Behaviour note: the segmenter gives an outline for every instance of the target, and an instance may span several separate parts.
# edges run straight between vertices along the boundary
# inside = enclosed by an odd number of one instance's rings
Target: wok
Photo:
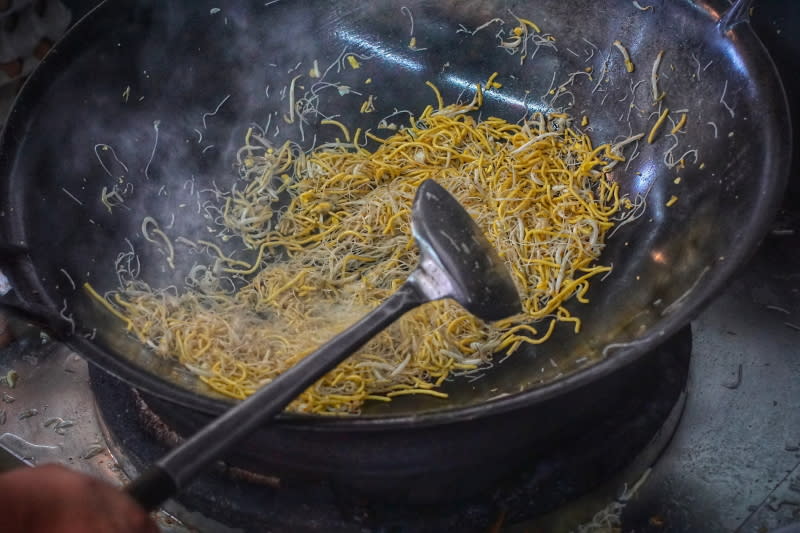
[[[181,285],[194,256],[176,248],[176,269],[166,269],[163,256],[141,235],[142,218],[152,215],[168,233],[196,240],[210,235],[202,211],[203,190],[230,187],[236,178],[235,154],[251,124],[268,125],[270,140],[294,139],[307,147],[334,134],[314,120],[300,128],[280,120],[290,104],[279,95],[295,75],[307,73],[316,58],[322,70],[346,49],[363,57],[359,70],[345,66],[336,79],[363,94],[376,94],[376,113],[358,113],[365,96],[326,91],[319,101],[353,127],[367,128],[397,108],[421,111],[433,99],[423,82],[432,80],[450,102],[497,70],[504,87],[487,93],[482,113],[516,121],[528,112],[566,109],[576,117],[588,114],[594,144],[649,131],[654,121],[649,74],[660,49],[665,51],[657,81],[667,107],[687,110],[688,121],[670,157],[669,123],[652,145],[641,140],[636,158],[610,172],[626,195],[647,195],[646,213],[611,236],[600,262],[615,266],[607,279],[595,281],[588,295],[592,303],[569,308],[584,321],[580,335],[559,327],[548,343],[516,353],[475,381],[457,377],[444,384],[449,400],[408,396],[388,404],[366,405],[362,416],[334,419],[286,413],[259,435],[253,449],[279,474],[334,478],[366,488],[378,486],[401,495],[426,477],[432,490],[478,485],[499,477],[514,465],[511,457],[549,437],[569,438],[583,422],[618,408],[646,366],[651,351],[685,325],[719,292],[764,236],[785,186],[791,143],[786,98],[772,62],[747,21],[748,2],[647,0],[653,9],[640,10],[627,0],[604,2],[411,0],[404,2],[182,2],[108,0],[87,15],[53,49],[26,83],[9,116],[1,140],[2,234],[5,242],[28,250],[7,265],[20,307],[38,315],[87,359],[163,403],[195,413],[175,423],[200,425],[232,405],[173,361],[158,358],[125,333],[117,320],[94,304],[79,287],[86,280],[101,292],[117,287],[114,259],[131,245],[141,261],[142,277],[154,286]],[[513,15],[531,19],[556,40],[524,60],[497,47],[498,22],[472,35],[472,30],[499,16],[508,32],[515,26]],[[99,194],[121,176],[127,184],[125,206],[108,211]],[[614,39],[626,45],[637,69],[628,74]],[[594,76],[576,76],[567,93],[551,91],[590,65]],[[75,334],[57,318],[60,313],[76,320]],[[438,486],[430,472],[453,473]],[[629,113],[633,91],[640,111]]]

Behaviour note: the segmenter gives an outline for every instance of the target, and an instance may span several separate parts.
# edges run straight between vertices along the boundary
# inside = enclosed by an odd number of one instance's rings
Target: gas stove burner
[[[249,531],[258,531],[268,524],[272,531],[311,532],[344,532],[370,530],[399,532],[484,531],[499,520],[508,523],[518,523],[550,511],[607,481],[646,449],[646,455],[653,460],[667,443],[678,422],[683,402],[691,351],[691,332],[688,326],[647,356],[645,369],[633,394],[606,416],[585,428],[578,437],[554,442],[529,457],[520,458],[521,467],[500,482],[460,501],[423,506],[376,499],[339,482],[320,476],[310,479],[280,477],[254,462],[252,453],[244,458],[235,452],[196,481],[176,499],[181,507],[200,511],[213,521]],[[162,455],[182,437],[174,421],[194,415],[184,408],[132,389],[100,370],[90,367],[91,386],[96,398],[102,426],[111,452],[128,475],[132,476]],[[519,423],[537,423],[532,420]]]

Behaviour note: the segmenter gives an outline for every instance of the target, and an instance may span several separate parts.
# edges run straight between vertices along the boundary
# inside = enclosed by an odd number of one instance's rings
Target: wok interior
[[[647,194],[647,213],[609,238],[601,263],[615,267],[606,280],[593,280],[589,305],[570,303],[570,310],[584,321],[581,333],[574,336],[569,325],[559,327],[548,343],[518,352],[476,380],[452,379],[443,386],[451,400],[411,397],[365,407],[365,414],[400,414],[475,405],[495,397],[527,390],[602,360],[605,346],[659,334],[672,319],[686,321],[697,306],[691,295],[727,260],[735,258],[733,249],[749,219],[761,208],[769,146],[780,133],[768,104],[775,80],[754,80],[752,73],[766,55],[718,32],[715,22],[724,3],[670,3],[642,13],[625,0],[602,6],[592,1],[483,2],[421,1],[363,3],[357,0],[336,3],[301,1],[263,6],[231,1],[216,11],[213,2],[158,3],[155,7],[133,2],[109,2],[93,14],[89,29],[69,36],[44,63],[58,74],[46,82],[35,78],[13,112],[30,114],[31,123],[20,142],[10,184],[25,210],[20,216],[27,228],[17,233],[33,248],[33,259],[52,305],[61,308],[63,300],[80,325],[98,330],[95,342],[182,388],[207,396],[217,396],[175,362],[159,359],[123,333],[119,322],[89,300],[79,285],[88,280],[101,292],[117,287],[114,261],[129,239],[142,263],[142,277],[155,287],[180,286],[195,259],[186,247],[176,247],[176,270],[167,269],[163,255],[142,238],[141,219],[151,215],[170,235],[196,240],[211,236],[198,201],[198,191],[230,188],[236,178],[235,155],[250,124],[264,125],[273,110],[282,118],[290,103],[279,94],[297,74],[306,74],[316,58],[322,71],[345,49],[368,57],[359,68],[328,74],[364,95],[323,92],[319,107],[353,128],[368,128],[397,108],[419,112],[434,100],[424,81],[436,83],[449,104],[497,71],[503,89],[486,93],[482,114],[516,121],[527,113],[565,108],[575,117],[590,116],[589,133],[595,145],[648,131],[654,122],[649,72],[659,50],[665,50],[658,87],[667,92],[665,107],[690,110],[674,157],[697,148],[697,161],[689,154],[684,168],[667,168],[663,155],[673,142],[662,133],[654,144],[639,142],[640,155],[627,166],[619,165],[611,175],[631,197]],[[544,47],[524,62],[496,46],[497,23],[473,35],[458,31],[461,25],[471,30],[498,16],[508,32],[516,25],[511,14],[531,19],[555,38],[556,50]],[[107,144],[127,167],[126,178],[134,187],[124,207],[109,212],[99,199],[102,187],[114,185],[94,154],[96,144]],[[306,147],[336,135],[332,128],[306,123],[302,141],[298,125],[272,120],[268,136],[278,144],[289,138]],[[550,90],[588,66],[595,70],[591,81],[582,75],[554,102]],[[616,38],[626,45],[637,69],[626,73],[620,53],[611,46]],[[636,104],[646,112],[629,114],[631,87],[641,79]],[[362,114],[358,110],[367,94],[375,94],[376,113]],[[107,150],[101,156],[114,175],[120,169]],[[418,51],[410,48],[411,12]],[[74,291],[60,270],[65,269],[79,286]],[[733,115],[719,102],[727,81],[725,101],[734,111]],[[664,206],[672,194],[679,198],[673,207]],[[595,88],[606,61],[605,79]],[[82,205],[65,196],[68,190]]]

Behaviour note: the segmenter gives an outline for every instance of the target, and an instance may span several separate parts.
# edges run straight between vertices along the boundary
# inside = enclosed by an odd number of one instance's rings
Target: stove
[[[235,456],[218,465],[215,471],[196,481],[176,499],[188,508],[203,509],[205,514],[221,522],[256,531],[259,524],[269,524],[276,531],[360,531],[363,525],[370,531],[421,532],[462,531],[486,531],[496,521],[520,522],[554,508],[605,481],[628,463],[631,457],[645,449],[652,457],[662,449],[675,427],[685,398],[684,392],[691,349],[691,334],[688,328],[652,354],[651,380],[644,377],[641,389],[611,417],[583,429],[581,438],[532,454],[515,474],[473,496],[460,499],[456,504],[410,505],[378,499],[331,480],[313,481],[279,478],[267,470],[246,470],[236,466]],[[100,424],[113,455],[125,458],[125,472],[136,472],[162,455],[180,440],[171,423],[165,423],[159,413],[172,420],[182,418],[181,408],[132,390],[100,370],[91,368],[89,374],[100,417]]]
[[[326,481],[289,480],[236,467],[235,462],[218,463],[166,507],[161,520],[173,530],[185,527],[209,531],[239,530],[260,532],[267,523],[271,531],[329,532],[391,531],[395,532],[486,531],[496,524],[520,523],[556,508],[623,472],[631,486],[646,473],[675,430],[686,399],[685,390],[691,350],[691,333],[688,327],[653,353],[652,379],[614,416],[585,429],[582,438],[531,457],[516,474],[470,499],[434,507],[402,505],[373,500]],[[120,484],[131,478],[182,439],[159,415],[180,416],[175,409],[123,384],[101,370],[90,366],[66,347],[29,336],[7,347],[0,356],[5,365],[17,374],[15,388],[6,390],[5,419],[0,445],[31,465],[56,461]]]
[[[431,508],[404,507],[355,498],[329,484],[289,481],[219,463],[158,515],[164,531],[274,531],[387,532],[438,531],[603,531],[602,525],[622,524],[622,531],[764,531],[800,520],[800,355],[796,347],[800,339],[800,215],[784,212],[752,261],[722,296],[692,324],[652,355],[671,362],[662,381],[669,384],[651,398],[632,401],[632,406],[651,406],[632,418],[589,430],[583,440],[531,460],[531,466],[471,501]],[[149,406],[154,400],[123,385],[61,346],[32,333],[0,351],[0,375],[12,369],[17,373],[15,388],[2,387],[0,444],[29,465],[57,461],[120,484],[180,439]],[[631,434],[648,437],[622,453],[610,453],[632,440]]]

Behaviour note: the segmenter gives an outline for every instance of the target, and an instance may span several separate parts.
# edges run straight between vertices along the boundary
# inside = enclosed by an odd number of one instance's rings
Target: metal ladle
[[[420,263],[397,292],[355,324],[334,338],[175,448],[128,485],[125,490],[146,509],[153,510],[192,480],[201,471],[230,447],[243,439],[259,426],[281,412],[294,399],[326,373],[406,312],[427,302],[447,298],[455,300],[471,313],[484,320],[498,320],[519,312],[521,307],[518,293],[508,271],[500,258],[463,207],[443,187],[428,179],[419,187],[412,207],[412,232],[421,252]]]

